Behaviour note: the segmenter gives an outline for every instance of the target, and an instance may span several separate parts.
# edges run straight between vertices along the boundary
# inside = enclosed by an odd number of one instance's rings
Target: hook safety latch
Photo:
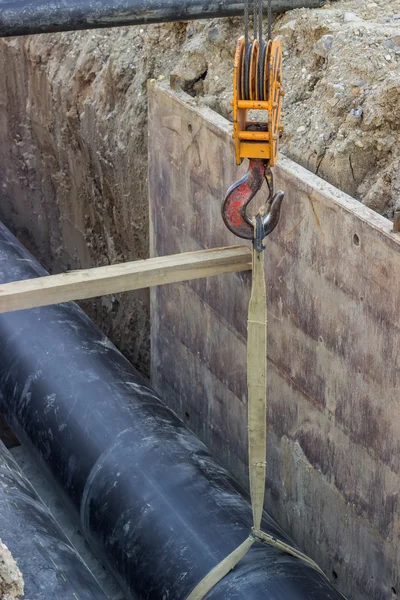
[[[251,239],[261,248],[263,239],[273,231],[279,222],[281,206],[284,194],[281,190],[274,194],[273,183],[273,176],[267,161],[262,159],[250,159],[247,173],[238,181],[231,186],[227,192],[222,207],[222,217],[227,228],[237,236],[246,239]],[[258,223],[256,230],[256,238],[254,231],[254,220],[247,213],[248,205],[262,187],[264,180],[268,183],[269,195],[267,201],[261,208],[256,219]]]

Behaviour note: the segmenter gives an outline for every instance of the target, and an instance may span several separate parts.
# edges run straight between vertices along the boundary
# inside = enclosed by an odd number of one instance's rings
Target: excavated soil
[[[53,272],[147,257],[148,250],[146,81],[150,78],[169,78],[172,73],[182,80],[183,88],[200,102],[231,118],[231,72],[236,38],[241,34],[242,18],[38,36],[0,41],[0,79],[6,83],[0,88],[0,181],[2,197],[0,216],[16,232],[40,260]],[[284,80],[286,87],[282,152],[389,218],[400,205],[399,137],[400,119],[400,0],[341,0],[313,10],[300,9],[276,18],[273,34],[282,36],[284,51]],[[136,366],[146,373],[148,365],[148,292],[140,292],[98,299],[83,304],[87,311]]]
[[[24,596],[24,584],[22,575],[13,557],[7,547],[0,541],[0,600],[18,600]]]

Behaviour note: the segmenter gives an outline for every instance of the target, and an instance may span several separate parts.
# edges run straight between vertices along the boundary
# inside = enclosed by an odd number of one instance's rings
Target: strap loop
[[[203,600],[210,590],[222,580],[240,561],[247,553],[255,542],[266,544],[301,560],[325,576],[319,566],[310,558],[292,546],[262,531],[261,526],[265,492],[267,431],[266,417],[267,413],[267,316],[266,287],[263,254],[264,246],[262,242],[265,236],[261,214],[254,221],[252,288],[248,316],[247,365],[248,405],[248,432],[250,492],[253,515],[253,526],[248,538],[237,548],[210,571],[199,583],[190,594],[186,600]],[[260,222],[264,237],[261,237]]]

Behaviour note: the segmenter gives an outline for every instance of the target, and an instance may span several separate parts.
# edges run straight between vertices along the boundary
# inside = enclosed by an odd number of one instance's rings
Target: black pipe
[[[110,27],[190,20],[243,15],[244,3],[239,0],[67,0],[0,0],[0,37]],[[313,8],[321,6],[325,0],[272,0],[272,11],[283,12],[291,9],[305,7]]]
[[[63,600],[77,598],[81,600],[107,600],[107,598],[86,566],[57,524],[54,518],[20,470],[17,464],[2,442],[0,442],[0,538],[9,549],[22,573],[24,581],[24,597],[31,600]]]
[[[92,547],[117,578],[130,600],[184,600],[204,575],[247,537],[251,524],[251,511],[248,499],[235,481],[209,454],[205,447],[160,400],[134,368],[73,302],[0,315],[0,385],[1,407],[18,437],[25,442],[57,483],[80,515],[81,529]],[[343,597],[321,574],[301,561],[267,546],[255,545],[241,563],[207,595],[207,600],[338,600]],[[44,275],[45,271],[2,225],[0,231],[0,283]],[[266,513],[263,529],[286,541],[287,537]]]

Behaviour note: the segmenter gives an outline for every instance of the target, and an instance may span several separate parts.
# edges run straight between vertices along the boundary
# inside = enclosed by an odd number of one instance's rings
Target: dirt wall
[[[136,124],[145,120],[145,107],[134,103],[135,97],[126,93],[127,82],[110,59],[97,86],[92,85],[103,62],[92,36],[81,34],[74,37],[87,41],[84,46],[74,43],[73,36],[44,36],[27,40],[9,40],[1,44],[0,69],[6,83],[0,92],[0,161],[3,167],[0,177],[1,193],[0,217],[21,239],[50,272],[102,265],[145,257],[148,252],[148,230],[146,172],[146,132]],[[148,363],[148,291],[139,292],[107,297],[83,303],[85,309],[120,348],[145,373]]]

